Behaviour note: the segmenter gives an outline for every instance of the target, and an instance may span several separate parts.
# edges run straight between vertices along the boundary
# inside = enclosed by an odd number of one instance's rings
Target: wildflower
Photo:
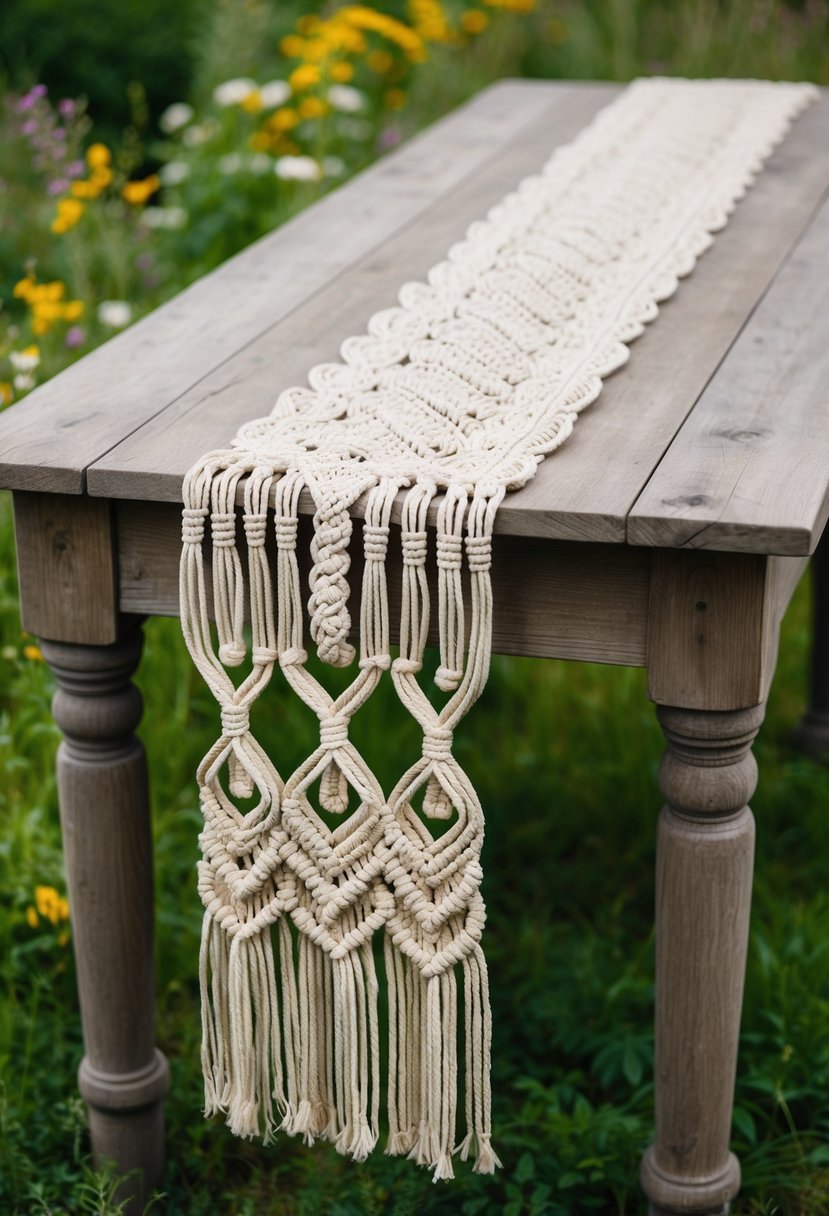
[[[242,166],[242,159],[240,153],[231,153],[220,158],[217,162],[217,167],[220,173],[226,176],[232,175],[238,172]]]
[[[345,6],[336,13],[336,20],[354,28],[376,33],[399,47],[413,63],[421,61],[427,56],[422,37],[408,25],[386,14],[361,4]]]
[[[312,96],[303,99],[300,103],[298,109],[301,118],[309,120],[321,117],[328,111],[328,106],[323,100],[317,97]]]
[[[321,167],[312,157],[301,155],[283,156],[275,161],[274,171],[279,178],[283,180],[312,181],[320,181],[321,173]]]
[[[272,129],[278,132],[290,130],[299,123],[299,116],[296,110],[289,107],[283,107],[275,112],[267,121],[267,126]]]
[[[247,167],[255,176],[260,176],[270,172],[272,167],[272,162],[270,157],[261,152],[258,152],[250,157],[247,163]]]
[[[33,388],[36,382],[34,376],[29,373],[17,373],[13,379],[13,384],[14,388],[21,392],[27,391]]]
[[[385,107],[392,110],[399,110],[406,104],[406,94],[402,89],[396,88],[386,90],[383,99]]]
[[[7,381],[0,381],[0,405],[5,406],[11,404],[14,398],[13,388],[11,383]]]
[[[263,108],[270,109],[281,105],[291,97],[291,88],[287,81],[281,80],[273,80],[261,86],[259,93]]]
[[[257,113],[263,108],[263,104],[260,91],[257,89],[250,92],[240,103],[242,109],[249,113]]]
[[[289,82],[291,87],[294,92],[301,92],[310,88],[319,83],[321,76],[320,70],[316,65],[307,63],[299,66],[292,72],[289,78]]]
[[[188,212],[181,206],[152,206],[145,209],[141,214],[141,222],[146,226],[152,229],[176,230],[182,228],[186,225]]]
[[[384,74],[390,71],[394,64],[394,58],[388,51],[379,49],[370,52],[366,59],[367,66],[373,71],[378,74]]]
[[[248,78],[234,78],[218,85],[213,91],[213,100],[219,107],[224,108],[240,104],[257,88],[256,82]]]
[[[62,308],[60,319],[71,323],[79,320],[83,313],[84,306],[82,300],[72,300],[66,302]]]
[[[479,34],[486,28],[489,23],[489,18],[487,14],[478,9],[470,9],[465,11],[461,14],[460,21],[461,28],[467,33],[474,35]]]
[[[85,208],[84,203],[75,198],[70,197],[62,199],[58,202],[57,213],[50,226],[52,232],[59,235],[67,232],[77,224],[84,212]]]
[[[29,926],[34,929],[38,928],[39,922],[37,912],[34,906],[31,905],[26,908],[26,920]]]
[[[82,345],[86,338],[85,330],[76,325],[70,327],[67,331],[64,340],[65,346],[69,349],[74,349]]]
[[[214,120],[208,119],[200,124],[188,127],[184,131],[182,135],[182,142],[185,147],[194,147],[206,142],[210,139],[217,129],[217,125]]]
[[[69,911],[68,901],[52,886],[36,886],[35,891],[35,906],[38,914],[55,925],[68,919]]]
[[[354,69],[351,63],[344,60],[340,60],[332,63],[329,67],[329,75],[332,80],[338,83],[344,83],[352,79],[354,74]]]
[[[189,124],[194,116],[193,107],[184,102],[177,102],[170,105],[164,110],[159,119],[159,125],[162,131],[167,134],[172,134]]]
[[[128,325],[132,316],[132,310],[130,305],[127,301],[119,300],[107,300],[100,303],[97,310],[97,316],[100,323],[110,328],[119,329]]]
[[[340,84],[334,84],[328,89],[327,96],[333,108],[346,113],[355,113],[363,108],[364,100],[364,94],[354,87]]]
[[[122,196],[127,203],[136,206],[143,206],[154,193],[160,188],[160,179],[157,174],[153,174],[144,179],[127,182],[122,189]]]
[[[111,154],[108,148],[103,143],[95,143],[88,148],[86,154],[86,160],[89,167],[94,170],[108,167],[111,162]]]
[[[41,662],[43,661],[43,656],[39,647],[35,644],[27,644],[23,649],[24,657],[30,661]]]
[[[37,345],[33,344],[20,351],[12,351],[9,355],[9,360],[14,370],[18,372],[29,372],[35,369],[39,365],[40,359],[40,351]]]
[[[282,38],[279,45],[282,54],[289,58],[298,58],[302,56],[304,51],[305,43],[301,37],[295,34],[289,34]]]
[[[77,103],[72,98],[63,98],[58,103],[57,110],[64,119],[71,119],[75,115],[77,108]]]
[[[65,929],[58,934],[57,941],[59,947],[64,948],[68,944],[69,938],[69,934]]]
[[[162,184],[166,186],[174,186],[179,184],[185,180],[190,174],[190,166],[187,162],[180,160],[172,160],[161,168],[158,175]]]

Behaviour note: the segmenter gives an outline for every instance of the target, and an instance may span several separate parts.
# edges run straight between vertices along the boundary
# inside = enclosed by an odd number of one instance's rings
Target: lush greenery
[[[263,0],[208,0],[163,8],[157,39],[131,37],[136,5],[108,6],[105,20],[77,19],[87,9],[42,1],[4,8],[3,45],[11,87],[0,129],[0,391],[9,401],[320,193],[481,84],[504,72],[622,78],[643,71],[829,78],[827,5],[725,0],[611,0],[534,6],[531,0],[439,5],[436,0],[304,10]],[[508,1167],[496,1177],[437,1187],[410,1165],[379,1156],[357,1168],[324,1147],[309,1151],[285,1139],[267,1149],[239,1142],[201,1118],[195,966],[199,920],[193,870],[198,816],[191,773],[215,730],[215,711],[192,669],[174,622],[152,621],[140,678],[149,705],[143,732],[152,767],[158,891],[159,1042],[173,1063],[168,1172],[158,1210],[188,1216],[219,1212],[281,1216],[443,1213],[554,1216],[642,1212],[634,1174],[651,1125],[652,857],[660,738],[640,672],[547,662],[496,660],[485,697],[458,740],[459,754],[480,788],[487,811],[488,954],[493,975],[497,1143]],[[19,633],[8,503],[0,522],[0,1169],[0,1210],[17,1214],[114,1213],[111,1179],[91,1171],[74,1077],[80,1046],[52,767],[57,736],[49,716],[50,679],[34,640]],[[829,773],[793,752],[787,738],[803,702],[807,642],[805,589],[801,589],[786,625],[781,666],[758,751],[763,779],[754,803],[759,825],[757,879],[735,1128],[745,1179],[739,1214],[814,1216],[829,1209],[829,857],[824,845]],[[388,758],[416,741],[380,695],[356,720],[357,739],[383,774]],[[308,721],[292,703],[275,701],[270,741],[290,763],[310,741]],[[73,39],[80,49],[71,59],[89,78],[60,76],[51,47]],[[107,82],[95,77],[101,54],[107,55]],[[116,137],[119,104],[131,118]]]

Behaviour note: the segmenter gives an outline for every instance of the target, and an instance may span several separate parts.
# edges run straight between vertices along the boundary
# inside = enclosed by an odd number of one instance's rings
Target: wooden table
[[[496,651],[643,666],[666,738],[658,848],[655,1141],[641,1169],[652,1212],[718,1213],[739,1188],[739,1166],[728,1148],[749,910],[754,828],[747,804],[757,781],[751,750],[774,669],[780,619],[829,513],[829,103],[825,97],[800,118],[724,231],[578,425],[573,436],[500,511],[494,552]],[[336,358],[339,342],[394,299],[401,281],[423,275],[474,220],[614,96],[615,86],[506,82],[496,86],[53,380],[0,418],[0,484],[14,491],[23,624],[40,639],[59,686],[53,712],[66,737],[58,756],[59,789],[86,1049],[79,1073],[97,1154],[143,1170],[147,1187],[160,1177],[167,1065],[153,1045],[152,872],[144,753],[133,733],[141,714],[140,697],[129,680],[139,660],[141,617],[177,614],[181,476],[202,451],[227,444],[240,422],[267,412],[282,387],[302,380],[311,364]],[[829,742],[828,629],[820,639],[809,739]],[[825,562],[821,595],[829,602]]]

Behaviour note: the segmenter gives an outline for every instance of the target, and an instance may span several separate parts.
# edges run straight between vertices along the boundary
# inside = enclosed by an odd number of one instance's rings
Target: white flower
[[[267,109],[276,107],[285,103],[291,96],[292,91],[290,85],[285,80],[273,80],[266,83],[260,87],[259,93],[263,107]]]
[[[274,166],[274,171],[279,178],[283,180],[312,181],[321,180],[321,166],[311,157],[299,155],[279,157]]]
[[[217,125],[215,121],[207,118],[204,122],[187,128],[182,135],[182,142],[187,148],[197,146],[205,142],[210,139],[217,129]]]
[[[184,102],[177,102],[168,106],[159,118],[159,125],[162,131],[168,134],[172,134],[188,124],[192,120],[194,113],[193,107]]]
[[[144,209],[141,214],[140,219],[145,226],[155,229],[168,229],[175,230],[184,227],[187,221],[187,212],[183,207],[177,206],[162,207],[158,206],[152,206]]]
[[[344,117],[339,120],[338,125],[340,131],[344,136],[357,141],[367,140],[372,134],[372,124],[365,119],[348,117]]]
[[[13,351],[9,353],[9,360],[13,368],[16,372],[27,373],[32,371],[39,365],[40,359],[39,351],[31,350],[26,350],[22,351]]]
[[[249,78],[234,78],[218,85],[213,91],[213,100],[220,107],[224,108],[242,103],[249,95],[257,90],[256,82]]]
[[[364,100],[364,94],[352,86],[341,84],[334,84],[328,89],[327,96],[330,103],[334,109],[347,113],[354,113],[359,111],[363,108]]]
[[[273,163],[271,157],[262,152],[252,154],[248,159],[247,167],[252,174],[259,176],[270,172]]]
[[[34,376],[29,373],[19,373],[15,375],[13,380],[14,386],[18,391],[26,391],[34,387],[35,383]]]
[[[221,157],[217,162],[217,167],[220,173],[224,175],[232,175],[238,172],[242,166],[242,158],[240,154],[236,153],[231,153]]]
[[[107,300],[100,303],[97,310],[97,317],[101,324],[110,328],[120,329],[128,325],[132,316],[132,307],[127,301],[119,300]]]
[[[159,171],[159,177],[163,185],[168,186],[174,186],[179,184],[185,180],[190,174],[190,167],[188,163],[182,160],[173,160],[164,165]]]
[[[329,177],[339,177],[343,175],[346,168],[345,163],[340,157],[334,156],[328,156],[322,160],[321,165],[324,176]]]

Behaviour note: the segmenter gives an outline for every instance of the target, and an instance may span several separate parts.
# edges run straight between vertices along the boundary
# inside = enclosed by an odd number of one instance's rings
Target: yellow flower
[[[478,9],[470,9],[465,11],[461,14],[460,21],[461,28],[467,33],[474,35],[481,33],[489,23],[489,18],[487,14]]]
[[[25,347],[21,353],[28,359],[36,361],[36,364],[40,359],[40,349],[37,344],[30,344],[29,346]]]
[[[274,112],[267,121],[267,127],[272,130],[279,132],[283,132],[291,129],[296,126],[299,121],[299,116],[295,110],[289,107],[283,107]]]
[[[391,70],[394,65],[394,58],[388,51],[382,50],[373,50],[367,57],[366,62],[369,68],[373,71],[379,74],[384,74]]]
[[[69,938],[69,933],[65,930],[59,933],[57,940],[59,947],[64,948],[68,944]]]
[[[310,14],[301,17],[297,22],[297,28],[301,34],[306,34],[314,32],[321,24],[320,20],[316,15]]]
[[[248,142],[251,149],[258,152],[266,152],[270,150],[271,146],[271,138],[265,130],[260,130],[253,133],[249,138]]]
[[[292,88],[296,92],[300,92],[308,89],[319,83],[321,76],[320,70],[316,65],[307,63],[301,65],[292,72],[289,78],[289,82]]]
[[[345,83],[352,79],[354,72],[353,66],[347,62],[343,60],[334,62],[330,65],[329,72],[330,78],[337,83]]]
[[[35,908],[31,905],[26,908],[26,921],[31,928],[37,928],[39,923],[37,912]]]
[[[328,107],[324,101],[317,97],[307,97],[301,101],[298,108],[300,116],[304,119],[314,119],[322,116],[327,112]]]
[[[426,55],[426,49],[422,38],[414,29],[393,17],[363,5],[348,5],[337,12],[336,20],[352,27],[376,33],[401,48],[412,62],[422,61]]]
[[[79,300],[71,300],[64,305],[62,319],[70,323],[78,321],[81,317],[83,313],[84,307],[83,301]]]
[[[88,148],[86,154],[87,165],[93,169],[107,167],[111,162],[111,154],[108,148],[103,143],[95,143]]]
[[[302,57],[305,47],[305,43],[303,39],[295,34],[290,34],[282,38],[279,44],[279,47],[283,55],[290,58],[298,58]]]
[[[249,113],[258,113],[263,107],[263,103],[261,93],[257,90],[252,90],[241,102],[241,108]]]
[[[50,886],[36,886],[35,891],[35,903],[37,911],[41,917],[48,919],[54,926],[68,918],[69,910],[67,899],[59,894],[55,888]]]
[[[383,99],[385,107],[392,110],[398,110],[404,107],[406,103],[406,93],[401,89],[397,88],[393,88],[386,91]]]
[[[31,661],[43,661],[43,656],[39,646],[32,644],[28,644],[23,649],[23,653],[25,658]]]
[[[122,189],[122,196],[127,203],[134,206],[143,206],[159,188],[160,182],[158,175],[154,174],[144,179],[127,182]]]
[[[56,234],[64,234],[77,224],[83,214],[85,207],[83,203],[74,198],[66,198],[59,201],[57,207],[57,214],[51,225],[51,231]]]
[[[11,383],[7,381],[0,381],[0,404],[5,405],[10,405],[14,398],[13,389]]]
[[[32,290],[36,282],[34,275],[30,272],[27,276],[16,283],[13,289],[13,296],[16,298],[22,298],[24,301],[29,302]]]

